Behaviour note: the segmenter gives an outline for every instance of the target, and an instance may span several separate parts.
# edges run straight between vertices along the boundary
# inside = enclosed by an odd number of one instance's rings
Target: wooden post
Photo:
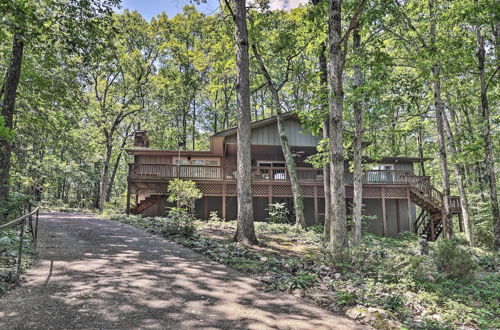
[[[463,219],[461,213],[458,213],[458,217],[459,229],[460,232],[463,232]]]
[[[204,205],[204,213],[205,219],[208,219],[209,218],[208,213],[208,197],[206,196],[203,197]]]
[[[129,215],[130,213],[130,186],[128,182],[127,184],[127,193],[126,210],[126,214]],[[136,195],[137,197],[137,194]]]
[[[19,281],[20,276],[22,261],[22,251],[24,236],[24,229],[26,221],[26,219],[22,219],[24,220],[21,223],[21,227],[19,239],[19,249],[18,254],[17,267],[15,281],[17,284]]]
[[[268,190],[268,204],[272,204],[273,190],[273,186],[271,185],[269,185]]]
[[[34,249],[36,252],[37,248],[37,244],[38,230],[39,214],[39,210],[37,210],[36,213],[35,221],[34,236]]]
[[[381,188],[382,206],[383,225],[383,236],[387,236],[387,219],[386,212],[385,193],[385,188],[383,187]]]
[[[225,222],[226,218],[226,185],[224,182],[222,189],[222,218]]]
[[[431,240],[434,241],[435,241],[435,218],[431,213],[430,217],[431,227]]]
[[[399,199],[397,199],[395,200],[396,206],[396,211],[397,227],[397,232],[400,233],[401,231],[400,213],[399,200]]]
[[[416,233],[416,229],[414,228],[414,224],[412,220],[411,206],[410,191],[411,190],[407,189],[407,209],[408,223],[410,232]]]
[[[317,186],[314,186],[314,211],[315,223],[316,225],[319,224],[318,211],[318,199]]]

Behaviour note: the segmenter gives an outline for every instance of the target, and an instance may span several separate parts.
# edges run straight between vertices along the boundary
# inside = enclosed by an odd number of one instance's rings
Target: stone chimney
[[[134,148],[149,148],[149,139],[145,130],[136,130],[134,133]]]

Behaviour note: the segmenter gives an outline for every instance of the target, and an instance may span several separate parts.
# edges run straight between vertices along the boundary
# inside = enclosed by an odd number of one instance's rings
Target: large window
[[[260,179],[264,179],[268,180],[272,178],[274,180],[287,180],[287,173],[285,168],[286,166],[285,162],[275,161],[258,161],[257,163],[260,168],[257,175]]]

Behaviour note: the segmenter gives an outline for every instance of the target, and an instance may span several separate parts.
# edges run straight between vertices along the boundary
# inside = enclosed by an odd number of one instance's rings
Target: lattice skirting
[[[292,190],[290,185],[254,185],[252,187],[252,193],[254,197],[268,197],[270,193],[276,197],[293,197]],[[131,194],[156,194],[163,195],[167,194],[167,183],[133,182],[129,182]],[[222,196],[224,192],[223,184],[211,183],[198,183],[197,185],[204,196]],[[384,187],[384,194],[386,199],[407,199],[407,187]],[[301,186],[303,197],[311,198],[315,197],[315,188],[316,190],[316,197],[324,198],[324,191],[323,186],[303,185]],[[363,198],[370,199],[378,199],[382,198],[382,187],[376,187],[365,185],[363,187]],[[225,194],[228,196],[237,196],[236,184],[226,184]],[[353,186],[346,186],[346,198],[353,198]]]
[[[153,183],[135,182],[131,182],[130,184],[129,182],[130,192],[133,194],[146,194],[144,193],[155,194],[163,195],[167,194],[167,184],[165,183]]]

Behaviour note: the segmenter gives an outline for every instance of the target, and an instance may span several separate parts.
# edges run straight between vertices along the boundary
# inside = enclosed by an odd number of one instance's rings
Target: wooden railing
[[[197,180],[218,180],[235,181],[237,176],[237,167],[233,167],[190,165],[160,164],[129,164],[129,177],[145,179],[148,178],[158,178],[162,179],[177,178]],[[399,184],[408,185],[414,189],[421,192],[435,204],[441,207],[443,204],[443,194],[430,184],[430,177],[426,176],[417,176],[413,172],[406,170],[368,170],[363,173],[362,180],[363,184]],[[254,166],[252,169],[252,180],[257,181],[289,181],[289,175],[285,167],[264,167]],[[309,167],[297,167],[297,175],[300,182],[323,182],[323,170]],[[452,197],[451,209],[460,209],[460,203],[458,197]],[[345,173],[346,184],[352,184],[353,180],[353,173]]]
[[[37,245],[38,230],[39,210],[38,206],[35,210],[31,211],[31,206],[30,206],[27,214],[24,215],[12,221],[2,225],[0,225],[0,232],[5,229],[11,228],[20,227],[19,232],[19,241],[17,259],[17,264],[15,276],[15,282],[18,283],[21,271],[22,261],[22,256],[24,239],[25,227],[28,226],[28,230],[32,237],[32,242],[34,251],[36,251]]]
[[[236,180],[237,174],[237,167],[210,166],[190,165],[150,164],[129,164],[129,178],[170,178],[195,179],[212,180],[227,180],[232,181]],[[289,181],[289,176],[285,167],[262,167],[254,166],[252,169],[252,179],[258,181]],[[297,177],[301,181],[308,181],[319,182],[323,180],[323,174],[322,169],[309,168],[303,167],[297,167]]]

